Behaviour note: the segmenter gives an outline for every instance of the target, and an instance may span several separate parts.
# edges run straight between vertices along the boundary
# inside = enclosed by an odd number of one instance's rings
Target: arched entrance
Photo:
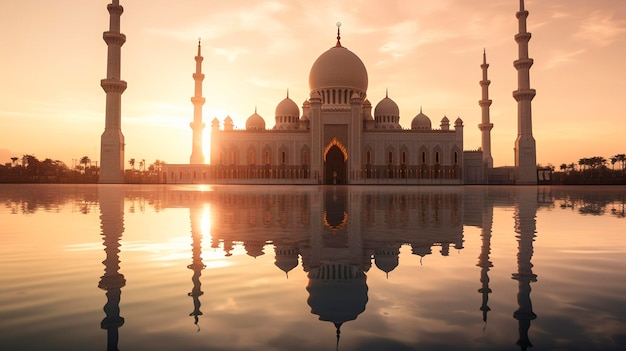
[[[346,165],[348,157],[346,149],[340,142],[335,139],[333,139],[327,146],[324,151],[324,184],[347,184],[346,169]]]

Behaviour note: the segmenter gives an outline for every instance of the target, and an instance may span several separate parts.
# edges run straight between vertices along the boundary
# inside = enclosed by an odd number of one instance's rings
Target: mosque
[[[445,184],[449,185],[502,183],[537,184],[536,149],[532,134],[531,101],[536,93],[529,85],[529,70],[534,61],[528,57],[528,42],[531,36],[526,30],[527,12],[521,0],[518,14],[519,32],[515,37],[519,47],[519,59],[513,63],[518,72],[518,89],[512,93],[518,104],[518,136],[515,142],[515,168],[493,168],[490,135],[493,126],[489,117],[490,100],[489,95],[488,63],[484,53],[482,65],[482,98],[479,103],[483,114],[479,127],[482,137],[481,148],[477,150],[463,150],[464,122],[460,117],[452,121],[446,116],[434,121],[420,110],[412,120],[410,129],[404,129],[400,124],[399,107],[388,94],[374,106],[367,98],[368,76],[366,67],[357,55],[342,45],[339,22],[335,45],[320,55],[314,62],[309,73],[310,94],[300,108],[288,95],[276,105],[274,127],[268,129],[264,118],[255,112],[246,120],[245,129],[237,129],[229,116],[223,120],[213,119],[210,128],[211,141],[210,164],[206,164],[202,148],[202,134],[205,126],[201,110],[206,101],[202,94],[203,83],[201,44],[197,47],[194,96],[190,99],[194,106],[194,117],[190,125],[192,132],[192,151],[189,164],[166,164],[163,168],[163,183],[293,184]],[[123,156],[123,137],[119,123],[120,99],[126,83],[119,80],[119,62],[120,48],[125,38],[119,31],[119,17],[122,11],[118,0],[109,5],[112,27],[104,36],[109,48],[108,76],[101,84],[107,93],[107,128],[102,138],[100,183],[119,182],[119,170],[109,171]]]

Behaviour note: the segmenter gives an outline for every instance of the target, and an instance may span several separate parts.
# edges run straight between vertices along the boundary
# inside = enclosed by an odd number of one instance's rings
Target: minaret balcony
[[[514,67],[519,70],[524,69],[530,69],[534,62],[534,60],[530,58],[522,58],[524,59],[519,59],[514,61]]]
[[[126,90],[127,86],[127,82],[122,80],[116,79],[102,79],[101,82],[101,86],[106,93],[117,93],[121,94]]]
[[[126,38],[125,34],[108,31],[107,31],[103,33],[103,38],[107,45],[117,45],[121,47],[125,42]]]
[[[479,106],[484,107],[490,107],[492,104],[492,100],[488,99],[486,100],[480,100],[479,102]]]
[[[119,5],[112,4],[108,4],[107,7],[107,9],[110,15],[114,16],[116,15],[121,16],[124,10],[122,6],[118,4]]]
[[[520,33],[515,35],[515,41],[518,43],[526,42],[526,43],[530,41],[532,35],[531,34],[531,33],[526,32],[524,33]]]
[[[198,81],[203,81],[205,77],[205,75],[201,73],[194,73],[193,75],[193,79],[197,81],[200,80]]]
[[[526,90],[517,90],[513,92],[513,97],[514,97],[516,101],[530,101],[534,98],[536,94],[536,90],[534,89],[528,89]]]
[[[194,105],[197,104],[201,104],[203,105],[206,101],[206,99],[202,97],[193,97],[192,96],[191,101]]]
[[[493,128],[494,124],[492,123],[482,123],[478,125],[478,128],[482,131],[491,131]]]

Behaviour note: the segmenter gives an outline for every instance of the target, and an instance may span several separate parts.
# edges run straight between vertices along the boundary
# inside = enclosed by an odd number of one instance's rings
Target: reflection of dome
[[[286,273],[290,272],[294,268],[298,266],[298,254],[296,248],[285,247],[281,247],[275,246],[275,252],[276,256],[274,265]]]
[[[376,106],[374,113],[374,117],[384,116],[399,117],[399,108],[397,104],[391,99],[386,97],[380,101]]]
[[[244,242],[244,248],[245,248],[248,255],[256,258],[257,257],[263,255],[264,255],[263,248],[264,250],[265,242],[263,241],[259,241],[252,240]]]
[[[430,120],[420,109],[420,113],[412,119],[411,128],[413,130],[430,130],[432,129]]]
[[[276,108],[275,113],[275,117],[294,117],[299,118],[299,109],[295,102],[288,97],[287,97],[279,103]]]
[[[399,249],[393,248],[389,248],[381,250],[376,250],[374,254],[375,260],[375,265],[381,270],[386,273],[389,273],[397,267],[399,263]]]
[[[368,76],[365,66],[359,57],[346,48],[340,46],[336,46],[321,54],[311,67],[309,78],[310,91],[314,91],[329,88],[350,88],[358,90],[364,93],[367,91],[368,83]]]
[[[421,245],[417,245],[413,244],[412,247],[412,254],[418,255],[422,257],[426,256],[427,255],[432,254],[432,250],[429,244]]]
[[[249,117],[246,121],[246,130],[265,130],[265,122],[263,118],[259,115],[257,113],[255,109],[255,113]]]
[[[364,311],[368,300],[368,288],[366,282],[366,275],[357,267],[339,263],[334,263],[330,264],[325,264],[309,273],[309,283],[306,289],[310,293],[307,302],[311,308],[311,313],[319,316],[319,320],[332,322],[336,325],[349,321],[354,320]]]

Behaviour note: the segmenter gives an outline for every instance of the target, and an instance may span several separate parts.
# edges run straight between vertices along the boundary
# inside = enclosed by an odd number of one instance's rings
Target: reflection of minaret
[[[515,218],[515,230],[517,234],[518,242],[518,251],[517,258],[518,272],[513,274],[512,278],[518,281],[518,293],[517,297],[519,309],[514,312],[514,318],[518,320],[519,336],[518,344],[523,351],[532,346],[528,334],[531,322],[538,317],[533,311],[530,295],[531,291],[530,282],[537,282],[537,277],[532,271],[532,265],[531,260],[533,253],[533,243],[535,236],[536,225],[535,220],[537,208],[536,194],[532,189],[528,189],[517,194],[517,201],[514,218]]]
[[[108,47],[107,78],[101,80],[101,86],[106,93],[105,129],[101,137],[101,148],[100,159],[101,163],[99,181],[101,183],[124,183],[124,137],[121,130],[121,96],[127,87],[127,83],[121,79],[121,46],[125,43],[126,39],[125,35],[120,32],[120,18],[123,12],[123,7],[119,5],[119,0],[114,0],[107,7],[110,17],[110,24],[109,31],[103,32],[103,38]]]
[[[202,73],[202,64],[203,58],[201,55],[201,46],[199,40],[198,45],[198,52],[195,58],[196,64],[196,71],[193,75],[195,83],[195,93],[191,100],[194,106],[194,119],[190,126],[193,132],[192,139],[192,153],[190,157],[190,164],[204,164],[204,157],[202,147],[202,133],[206,125],[202,121],[202,107],[205,102],[205,98],[202,97],[202,82],[205,76]]]
[[[535,139],[532,134],[532,111],[531,102],[536,94],[535,90],[530,88],[530,69],[534,62],[532,58],[529,58],[528,45],[531,35],[527,30],[526,19],[530,13],[524,9],[524,0],[520,0],[520,9],[516,15],[519,21],[519,32],[515,37],[519,50],[519,58],[513,63],[518,73],[518,89],[512,93],[518,104],[518,134],[515,144],[515,152],[516,184],[537,184],[536,151]]]
[[[107,351],[117,350],[118,341],[119,337],[118,330],[124,323],[124,319],[120,315],[120,310],[119,306],[121,295],[121,288],[125,286],[126,281],[123,275],[119,273],[119,252],[120,242],[124,229],[123,223],[124,203],[122,193],[114,189],[107,189],[107,191],[99,191],[101,231],[104,242],[106,257],[103,263],[105,267],[105,274],[101,277],[98,287],[106,291],[107,302],[103,309],[106,315],[101,324],[101,328],[107,330]]]
[[[487,314],[490,310],[488,303],[489,294],[493,291],[489,287],[489,278],[488,273],[493,264],[489,259],[491,234],[493,219],[493,207],[483,209],[481,240],[482,241],[481,250],[477,266],[481,268],[481,273],[480,280],[482,287],[477,291],[482,294],[482,304],[480,309],[483,313],[483,321],[487,323]]]
[[[493,168],[493,160],[491,152],[491,140],[490,133],[493,127],[493,123],[490,123],[490,111],[489,109],[493,101],[489,99],[489,86],[491,82],[488,78],[488,71],[489,65],[486,60],[486,51],[483,52],[483,62],[481,66],[482,70],[483,78],[480,82],[482,89],[482,99],[478,102],[481,107],[482,115],[481,123],[478,126],[482,133],[481,146],[483,153],[483,163],[488,169]]]
[[[198,316],[202,315],[200,308],[201,304],[199,297],[203,295],[201,288],[201,283],[200,279],[202,270],[206,267],[203,263],[201,255],[202,251],[202,238],[201,225],[203,213],[203,210],[201,206],[190,207],[191,232],[192,236],[192,264],[188,265],[187,268],[193,270],[192,283],[193,281],[193,290],[187,295],[193,298],[194,310],[189,315],[194,317],[194,324],[198,326]]]

